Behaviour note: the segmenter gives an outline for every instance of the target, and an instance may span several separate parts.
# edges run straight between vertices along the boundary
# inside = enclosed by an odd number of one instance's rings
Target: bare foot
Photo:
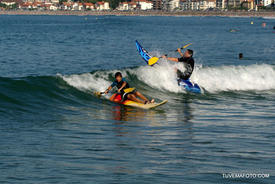
[[[150,103],[154,103],[155,101],[153,98],[150,102]]]

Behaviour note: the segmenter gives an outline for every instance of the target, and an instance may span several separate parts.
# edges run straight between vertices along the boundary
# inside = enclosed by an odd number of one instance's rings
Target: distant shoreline
[[[275,11],[271,12],[258,12],[236,11],[207,11],[209,12],[203,11],[188,11],[174,12],[152,11],[33,11],[21,10],[17,10],[15,11],[0,11],[0,15],[66,15],[87,16],[102,16],[106,15],[125,16],[217,16],[238,17],[275,17]]]

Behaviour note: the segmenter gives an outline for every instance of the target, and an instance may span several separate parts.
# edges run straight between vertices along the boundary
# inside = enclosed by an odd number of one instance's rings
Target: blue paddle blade
[[[146,50],[141,46],[137,40],[136,41],[136,46],[138,51],[140,55],[145,61],[148,65],[152,66],[154,64],[158,61],[158,58],[150,56]]]

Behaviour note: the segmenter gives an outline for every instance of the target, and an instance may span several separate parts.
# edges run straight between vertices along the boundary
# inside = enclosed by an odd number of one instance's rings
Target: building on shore
[[[151,1],[145,0],[138,0],[134,1],[136,2],[138,7],[140,7],[140,10],[151,10],[153,7],[153,3]]]
[[[221,10],[224,9],[225,9],[225,0],[216,0],[216,8]]]
[[[182,10],[191,10],[190,4],[189,0],[181,0],[180,5]]]
[[[163,8],[163,1],[161,0],[154,0],[152,1],[153,3],[153,10],[162,10]]]
[[[29,1],[20,3],[19,4],[18,8],[24,10],[50,10],[54,11],[58,10],[73,11],[95,10],[101,11],[110,10],[109,3],[110,2],[103,2],[105,1],[100,2],[95,3],[97,4],[90,3],[72,2],[73,1],[64,2],[60,5],[57,3],[53,3],[52,1],[36,2],[30,2]],[[57,0],[54,1],[57,2]]]
[[[95,5],[92,3],[83,3],[85,11],[86,10],[95,10]]]
[[[120,11],[147,10],[177,11],[181,10],[196,11],[201,11],[215,9],[226,10],[239,9],[256,10],[262,7],[270,7],[274,6],[274,0],[151,0],[153,1],[145,0],[133,0],[130,2],[121,2],[116,9]],[[99,1],[95,3],[89,3],[82,1],[78,1],[68,0],[60,4],[60,0],[0,0],[2,10],[3,9],[13,9],[18,8],[24,10],[49,10],[82,11],[88,10],[97,11],[106,11],[110,10],[109,2],[105,1]]]
[[[241,7],[246,8],[244,9],[252,10],[256,8],[256,5],[254,0],[241,0]]]
[[[260,4],[262,0],[216,0],[216,8],[218,9],[225,10],[237,9],[242,8],[250,10],[255,9],[257,9],[257,7],[256,5]],[[272,0],[268,0],[270,1]]]
[[[202,0],[197,3],[199,3],[198,8],[198,10],[205,10],[212,9],[216,8],[216,0]]]
[[[227,9],[233,9],[240,8],[241,4],[241,1],[239,0],[227,0],[227,5],[226,3]]]
[[[22,1],[22,0],[0,0],[0,4],[4,5],[5,7],[9,9],[10,8],[19,6],[17,5],[23,2]],[[5,8],[0,6],[0,8],[4,10]]]
[[[1,1],[0,2],[0,3],[5,5],[8,6],[12,6],[16,4],[17,2],[13,0],[3,0]]]
[[[241,0],[216,0],[216,8],[224,10],[222,9],[236,9],[241,7]]]
[[[61,10],[67,10],[65,11],[72,10],[73,3],[71,2],[63,2],[61,6],[60,7]]]
[[[50,3],[34,2],[25,2],[20,4],[19,4],[18,8],[24,10],[53,10],[53,11],[58,9],[58,6],[55,4]]]
[[[170,0],[169,3],[169,9],[168,10],[172,11],[180,8],[180,0]]]
[[[120,2],[118,8],[117,6],[117,10],[122,11],[129,11],[138,9],[137,3],[135,2]]]
[[[272,5],[273,3],[274,5],[274,0],[263,0],[263,4],[262,2],[263,6],[267,7],[271,7]]]
[[[96,3],[96,10],[101,11],[111,10],[110,9],[109,2],[101,1],[97,2]]]
[[[123,11],[136,10],[151,10],[153,7],[153,3],[149,1],[145,0],[138,0],[134,1],[128,2],[123,2],[119,3],[119,7],[118,5],[117,10]]]
[[[72,4],[72,9],[70,10],[80,11],[84,10],[84,8],[83,3],[76,2]]]
[[[190,10],[195,11],[193,10],[197,11],[202,10],[212,9],[216,8],[216,0],[182,0],[180,5],[182,10]]]

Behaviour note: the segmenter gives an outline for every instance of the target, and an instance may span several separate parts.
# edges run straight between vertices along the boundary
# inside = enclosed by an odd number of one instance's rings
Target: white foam
[[[63,80],[67,82],[70,85],[80,90],[85,91],[102,91],[106,90],[106,86],[108,87],[111,83],[111,82],[107,80],[107,74],[103,72],[98,72],[93,74],[89,73],[80,74],[68,75],[61,76]],[[101,77],[97,77],[98,74]]]
[[[177,84],[176,80],[177,78],[175,70],[175,68],[178,68],[183,69],[183,65],[177,63],[173,64],[169,62],[162,60],[152,67],[146,66],[140,67],[137,69],[132,71],[138,78],[140,80],[146,83],[147,85],[157,89],[169,91],[174,92],[184,92]]]
[[[258,65],[254,65],[244,66],[230,66],[212,67],[208,67],[196,66],[194,71],[190,79],[209,92],[228,91],[242,91],[253,90],[257,91],[275,89],[275,71],[273,66],[265,64]],[[174,64],[170,62],[166,62],[162,61],[159,65],[155,65],[154,67],[141,67],[134,71],[138,78],[150,86],[156,88],[160,90],[165,90],[173,92],[185,92],[181,88],[177,86],[175,68],[179,68],[183,71],[183,67],[182,63]]]
[[[205,89],[210,92],[223,91],[237,91],[256,90],[254,91],[262,90],[266,90],[275,89],[275,71],[273,66],[264,64],[260,65],[256,65],[242,66],[230,66],[214,67],[210,67],[202,68],[194,72],[191,79],[196,82]]]
[[[258,91],[275,89],[275,71],[272,65],[263,64],[259,65],[255,64],[256,65],[242,66],[231,66],[209,67],[196,66],[191,78],[191,81],[195,82],[201,87],[209,92],[230,91],[244,91],[251,90]],[[183,71],[183,65],[180,63],[175,63],[161,60],[158,64],[153,67],[145,66],[139,67],[135,69],[129,69],[121,71],[123,76],[127,78],[127,72],[136,76],[139,80],[156,89],[178,93],[184,93],[185,91],[177,85],[175,68],[179,68]],[[68,84],[77,88],[83,91],[103,91],[112,83],[108,79],[109,74],[113,75],[116,71],[98,71],[93,74],[89,73],[76,75],[61,76]],[[130,85],[133,86],[135,81],[130,81]]]

